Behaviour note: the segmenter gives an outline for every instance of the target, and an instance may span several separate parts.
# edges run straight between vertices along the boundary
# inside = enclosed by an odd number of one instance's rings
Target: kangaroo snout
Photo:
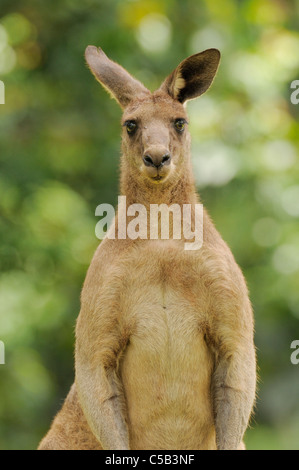
[[[156,182],[159,182],[165,179],[170,172],[171,155],[169,151],[166,147],[162,146],[152,146],[145,151],[143,157],[144,169],[145,173],[148,177]]]
[[[146,152],[144,156],[143,157],[143,161],[146,167],[155,167],[158,169],[165,165],[169,165],[171,160],[171,156],[170,153],[160,153]]]

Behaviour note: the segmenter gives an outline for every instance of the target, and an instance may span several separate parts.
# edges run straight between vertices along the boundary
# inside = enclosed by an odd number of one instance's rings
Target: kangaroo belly
[[[215,436],[210,389],[213,359],[204,339],[204,325],[201,320],[198,310],[175,290],[152,285],[152,287],[145,286],[142,293],[139,285],[139,297],[130,308],[131,323],[134,325],[130,339],[120,365],[120,371],[126,398],[130,433],[131,449],[215,449]]]

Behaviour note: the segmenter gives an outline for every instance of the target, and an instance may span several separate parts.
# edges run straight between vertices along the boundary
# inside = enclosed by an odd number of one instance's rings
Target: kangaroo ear
[[[102,49],[94,46],[88,46],[85,52],[85,56],[88,66],[95,77],[102,85],[120,105],[123,109],[135,98],[141,95],[145,95],[150,93],[144,86],[144,85],[134,78],[122,67],[108,58],[105,54]]]
[[[179,64],[179,65],[167,78],[163,83],[160,89],[167,92],[173,98],[182,103],[195,98],[206,92],[211,85],[216,74],[219,64],[221,55],[217,49],[209,49],[205,51],[191,56]]]

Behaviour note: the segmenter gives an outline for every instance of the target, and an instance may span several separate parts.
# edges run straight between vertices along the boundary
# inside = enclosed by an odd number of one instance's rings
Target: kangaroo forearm
[[[253,345],[248,344],[246,347],[245,345],[227,358],[223,357],[219,362],[215,371],[212,382],[213,398],[217,448],[220,450],[229,450],[238,449],[248,424],[255,400],[256,374],[256,370],[255,353]]]
[[[248,396],[244,392],[230,388],[231,387],[222,386],[218,390],[215,406],[215,416],[216,438],[217,450],[237,450],[243,438],[243,436],[247,427],[253,405],[253,398]]]
[[[120,407],[118,401],[119,397],[115,396],[103,402],[97,410],[91,410],[91,413],[88,413],[87,419],[93,432],[105,450],[129,450],[129,438],[126,424],[120,412]]]
[[[79,400],[88,423],[93,433],[105,450],[129,450],[129,435],[123,412],[123,400],[122,393],[118,392],[113,384],[109,383],[108,379],[102,377],[102,380],[90,381],[85,377],[77,378],[76,382],[78,390]]]

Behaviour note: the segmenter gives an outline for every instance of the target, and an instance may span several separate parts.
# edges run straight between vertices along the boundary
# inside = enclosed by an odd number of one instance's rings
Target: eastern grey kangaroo
[[[82,293],[81,310],[76,326],[75,383],[39,449],[107,449],[159,449],[163,450],[230,449],[243,449],[243,436],[249,421],[255,399],[256,365],[253,335],[254,325],[252,310],[244,278],[230,250],[215,228],[205,209],[203,219],[203,244],[199,250],[184,250],[186,239],[162,239],[160,230],[158,239],[105,238],[100,244],[89,268]],[[127,207],[139,203],[149,210],[151,204],[190,205],[193,225],[196,207],[199,202],[192,171],[186,102],[203,94],[210,86],[216,74],[220,59],[219,51],[212,49],[188,57],[169,75],[158,90],[152,93],[120,66],[108,58],[100,48],[89,46],[86,50],[86,60],[95,77],[119,103],[123,111],[120,195],[126,195]],[[117,232],[118,220],[116,216],[115,227]]]

